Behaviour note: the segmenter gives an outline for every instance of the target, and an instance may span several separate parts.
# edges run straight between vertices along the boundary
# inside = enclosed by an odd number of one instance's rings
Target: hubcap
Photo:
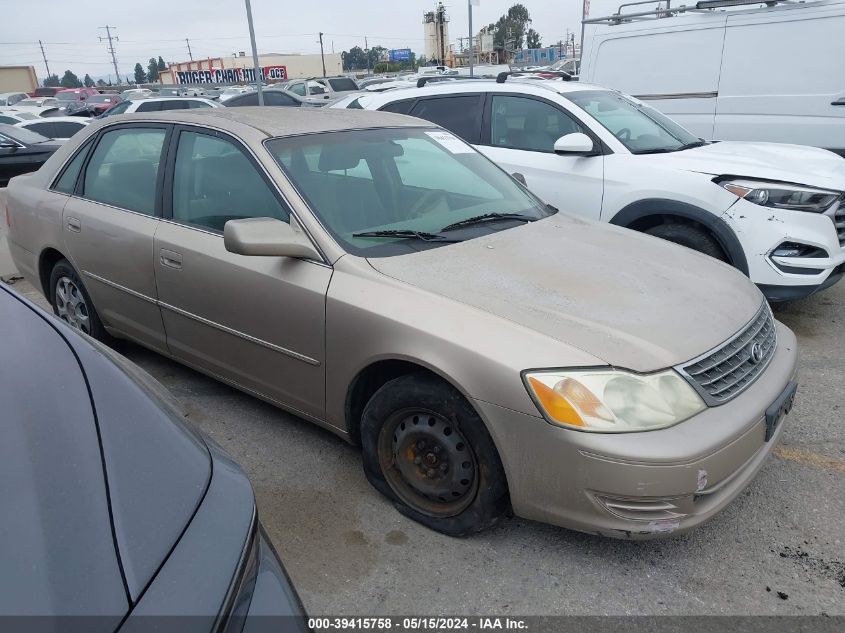
[[[478,485],[478,470],[475,457],[468,443],[456,426],[438,414],[428,411],[416,410],[398,412],[392,416],[383,427],[379,440],[379,459],[389,483],[395,492],[407,503],[419,511],[432,516],[442,517],[453,516],[461,512],[473,501]]]
[[[72,327],[90,335],[90,319],[88,307],[80,289],[69,277],[63,276],[57,281],[55,291],[55,300],[57,315]]]

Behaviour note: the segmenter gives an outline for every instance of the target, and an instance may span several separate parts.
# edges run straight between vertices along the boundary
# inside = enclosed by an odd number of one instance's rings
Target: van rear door
[[[647,20],[629,25],[599,27],[594,36],[589,61],[590,67],[582,80],[596,83],[625,92],[649,103],[674,119],[698,136],[707,139],[712,139],[726,18],[724,12],[694,16],[686,16],[655,20]]]
[[[818,6],[788,6],[728,16],[714,137],[718,139],[765,141],[803,144],[831,149],[845,156],[845,26],[845,2]]]

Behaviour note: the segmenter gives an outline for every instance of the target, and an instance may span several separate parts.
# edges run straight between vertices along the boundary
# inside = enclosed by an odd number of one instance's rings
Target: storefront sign
[[[209,70],[199,70],[177,71],[175,75],[179,84],[212,84],[219,83],[223,84],[250,83],[255,83],[255,73],[253,68],[229,68],[225,69],[213,68]],[[268,82],[282,81],[287,79],[286,66],[268,66],[260,68],[260,80]]]

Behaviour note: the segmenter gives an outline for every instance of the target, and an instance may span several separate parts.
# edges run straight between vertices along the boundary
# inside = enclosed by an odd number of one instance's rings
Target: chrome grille
[[[758,378],[770,362],[777,345],[775,324],[774,319],[768,304],[764,302],[757,314],[742,330],[715,350],[676,368],[679,373],[686,378],[708,405],[713,406],[723,404],[740,394]],[[758,346],[756,359],[753,351]]]
[[[835,225],[840,246],[845,246],[845,193],[838,202],[838,206],[833,216],[833,220]]]

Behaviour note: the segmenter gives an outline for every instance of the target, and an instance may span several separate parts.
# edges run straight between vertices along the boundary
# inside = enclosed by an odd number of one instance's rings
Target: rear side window
[[[262,94],[265,105],[278,106],[285,106],[298,105],[298,102],[292,97],[279,91],[266,91]],[[257,94],[256,96],[256,104],[257,102]]]
[[[297,83],[299,84],[294,84],[288,88],[291,92],[300,96],[305,96],[306,94],[305,83]]]
[[[26,128],[38,133],[48,138],[57,138],[56,129],[56,124],[44,121],[46,122],[38,122],[26,126]]]
[[[69,138],[84,127],[84,124],[79,124],[71,122],[57,122],[53,124],[54,126],[54,134],[53,138]]]
[[[59,179],[55,183],[53,189],[56,191],[68,194],[73,194],[80,171],[90,148],[91,144],[87,143],[73,158],[67,165]]]
[[[196,109],[207,108],[212,107],[208,103],[201,101],[190,101],[186,103],[190,109]]]
[[[328,82],[332,89],[337,92],[342,91],[354,91],[359,89],[352,79],[344,77],[344,78],[329,79]]]
[[[381,111],[384,111],[402,114],[408,114],[415,102],[414,100],[404,100],[390,103],[380,108]]]
[[[149,112],[160,111],[162,108],[162,102],[158,101],[146,101],[139,105],[136,111],[139,112]]]
[[[472,95],[426,99],[418,101],[409,114],[434,123],[452,132],[470,143],[480,144],[481,111],[482,95]]]
[[[162,128],[136,128],[117,129],[103,134],[94,150],[85,172],[83,194],[85,198],[148,215],[154,215],[156,186],[166,131]]]
[[[119,114],[124,112],[128,109],[131,104],[131,101],[124,101],[126,102],[119,103],[108,110],[109,115],[115,114]]]
[[[173,179],[172,217],[175,221],[220,232],[228,220],[260,217],[273,218],[288,222],[290,212],[276,197],[255,166],[241,149],[229,140],[205,134],[183,131],[179,136]]]

